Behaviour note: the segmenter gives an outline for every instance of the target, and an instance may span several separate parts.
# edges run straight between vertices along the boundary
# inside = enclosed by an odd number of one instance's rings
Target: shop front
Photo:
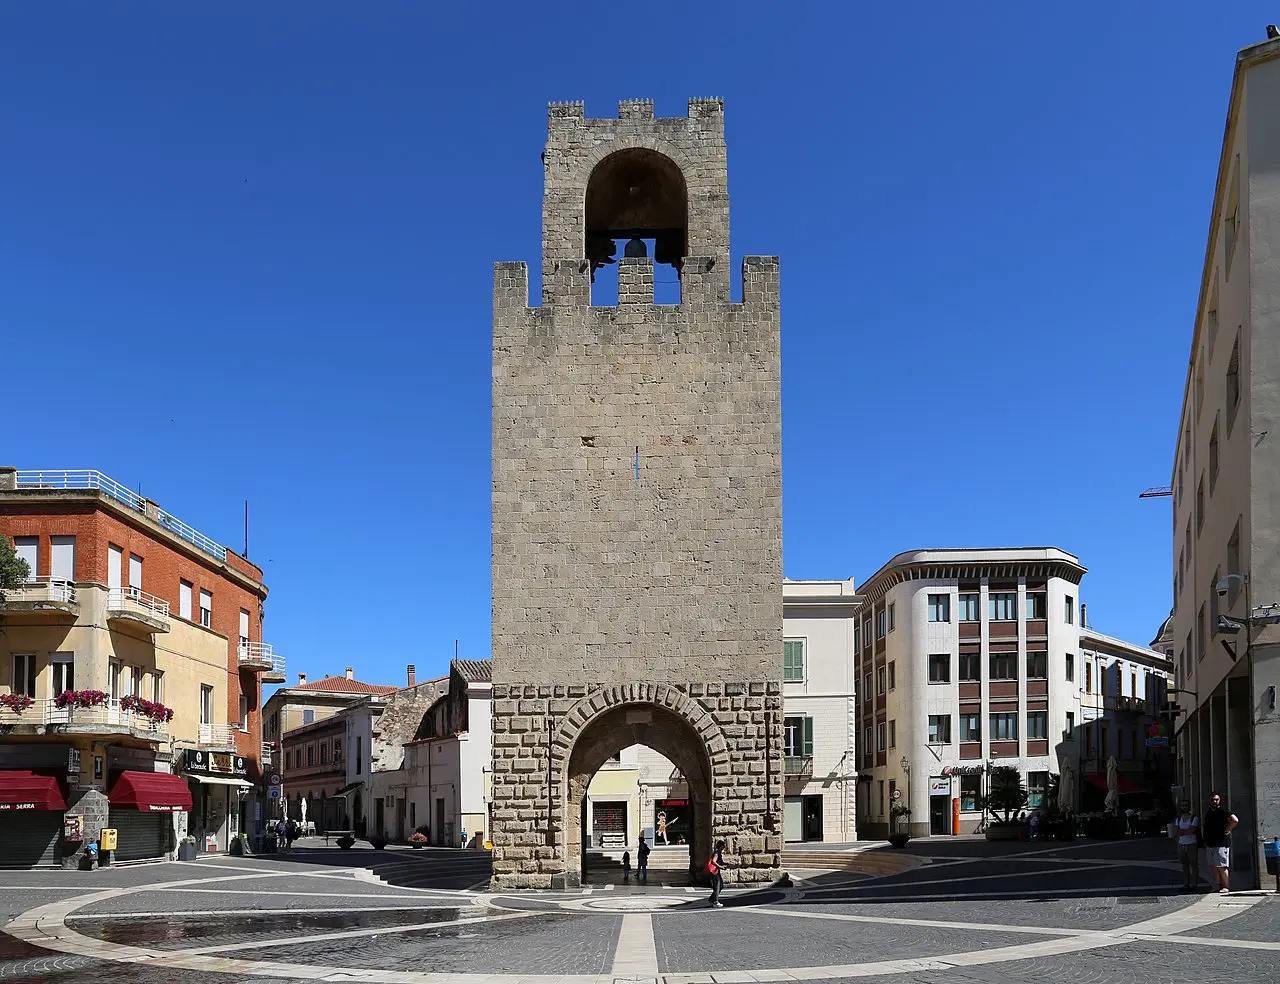
[[[64,815],[67,808],[65,777],[28,770],[0,769],[0,868],[54,867],[60,865]]]
[[[692,834],[693,808],[692,801],[688,799],[668,799],[654,800],[654,846],[688,844]]]
[[[191,812],[192,800],[186,783],[178,776],[168,773],[126,770],[114,775],[108,794],[109,814],[107,826],[118,830],[118,845],[111,859],[116,862],[163,860],[177,849],[174,814]]]
[[[196,838],[198,850],[204,854],[230,851],[231,842],[242,832],[251,833],[246,827],[249,792],[254,788],[248,777],[248,763],[244,757],[227,753],[210,752],[200,749],[185,749],[182,758],[183,777],[189,785],[193,807],[189,833]]]

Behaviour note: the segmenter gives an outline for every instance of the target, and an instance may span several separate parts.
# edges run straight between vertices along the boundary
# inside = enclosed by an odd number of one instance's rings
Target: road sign
[[[892,794],[892,800],[896,802],[902,799],[902,789],[895,789]]]
[[[281,783],[281,775],[272,773],[274,774],[269,774],[268,781],[271,786],[279,786]]]
[[[277,800],[281,798],[281,792],[280,788],[276,787],[269,790],[269,798],[273,800]]]
[[[1149,737],[1145,739],[1145,745],[1148,747],[1163,747],[1169,745],[1169,739],[1166,737]]]

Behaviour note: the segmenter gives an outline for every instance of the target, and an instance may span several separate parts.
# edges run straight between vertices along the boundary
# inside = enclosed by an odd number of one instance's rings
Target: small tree
[[[16,554],[13,542],[7,533],[0,533],[0,601],[5,601],[5,590],[13,590],[27,582],[31,574],[30,568],[27,562]]]
[[[1011,822],[1019,811],[1025,807],[1028,797],[1028,793],[1022,782],[1021,776],[1017,769],[1011,766],[996,766],[990,770],[988,795],[982,799],[982,806],[994,815],[1002,822]]]

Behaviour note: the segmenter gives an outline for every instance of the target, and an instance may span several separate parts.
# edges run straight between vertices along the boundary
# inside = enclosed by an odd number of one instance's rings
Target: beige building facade
[[[1280,718],[1275,697],[1280,678],[1280,488],[1280,274],[1275,258],[1280,242],[1280,40],[1270,40],[1239,51],[1229,98],[1171,474],[1173,497],[1172,577],[1174,604],[1171,629],[1177,667],[1179,772],[1184,789],[1200,805],[1216,790],[1242,821],[1233,839],[1232,870],[1238,885],[1257,886],[1263,866],[1260,842],[1280,835]]]

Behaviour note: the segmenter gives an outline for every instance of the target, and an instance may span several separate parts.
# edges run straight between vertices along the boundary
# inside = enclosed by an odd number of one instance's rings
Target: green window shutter
[[[813,718],[806,716],[803,720],[803,755],[810,756],[813,754]]]
[[[784,646],[784,681],[804,681],[804,660],[803,643],[799,641],[785,641]]]

